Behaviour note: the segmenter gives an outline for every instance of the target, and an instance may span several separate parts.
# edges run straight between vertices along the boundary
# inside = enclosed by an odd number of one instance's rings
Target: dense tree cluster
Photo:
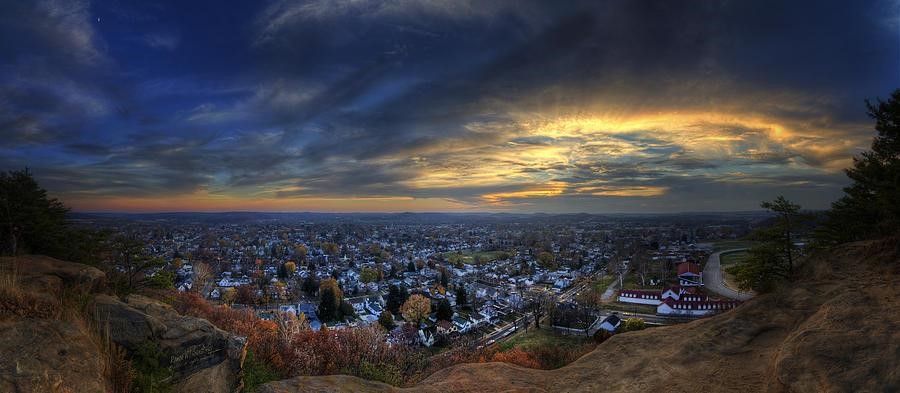
[[[394,314],[400,314],[400,308],[406,301],[410,297],[405,287],[391,284],[389,287],[388,294],[386,300],[386,306],[389,311]]]
[[[875,130],[877,134],[869,150],[854,158],[853,167],[846,169],[846,173],[853,183],[844,189],[845,195],[833,204],[826,222],[817,232],[817,241],[826,244],[833,244],[880,236],[895,235],[900,231],[900,89],[894,91],[887,101],[878,100],[875,104],[867,102],[869,116],[875,120]]]

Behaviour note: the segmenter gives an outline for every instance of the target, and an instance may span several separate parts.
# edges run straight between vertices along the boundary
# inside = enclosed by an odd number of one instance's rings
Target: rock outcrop
[[[21,393],[44,392],[108,392],[107,383],[102,371],[103,366],[97,344],[91,338],[82,327],[61,320],[23,318],[12,320],[0,321],[0,388],[0,392]]]
[[[98,332],[106,332],[109,339],[132,353],[142,345],[149,344],[159,349],[159,364],[171,369],[174,391],[221,393],[229,393],[241,390],[242,366],[246,348],[244,339],[219,329],[204,319],[179,315],[170,305],[143,296],[132,295],[123,300],[98,292],[104,286],[105,274],[93,267],[40,256],[24,256],[16,259],[0,258],[0,273],[9,283],[0,301],[0,392],[104,392],[109,390],[103,359],[108,348]],[[86,303],[94,315],[89,320],[66,314],[69,310],[60,310],[60,298],[74,293]]]
[[[108,324],[111,339],[132,352],[137,350],[140,345],[149,342],[157,346],[161,351],[160,364],[172,370],[174,381],[178,391],[208,392],[225,393],[240,390],[241,365],[246,352],[244,339],[219,329],[204,319],[180,315],[168,305],[143,296],[131,295],[123,301],[108,295],[97,295],[94,303],[98,319]]]
[[[258,391],[267,393],[312,391],[379,392],[385,391],[464,392],[530,391],[535,392],[630,392],[635,391],[724,392],[794,391],[803,392],[865,392],[900,391],[900,286],[895,282],[900,274],[900,243],[892,239],[857,243],[807,257],[805,279],[777,293],[759,296],[736,309],[717,316],[684,324],[616,335],[570,365],[554,370],[534,370],[501,363],[463,364],[438,371],[414,387],[402,389],[349,376],[302,377],[266,384]]]

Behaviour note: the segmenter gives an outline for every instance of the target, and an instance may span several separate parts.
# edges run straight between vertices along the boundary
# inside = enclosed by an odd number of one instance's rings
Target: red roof
[[[660,291],[648,290],[619,290],[619,296],[631,298],[657,299],[659,299],[661,295]]]
[[[689,287],[677,285],[676,285],[669,287],[665,288],[662,292],[665,292],[670,290],[675,293],[679,294],[679,295],[687,293],[688,294],[696,294],[697,292],[697,288],[695,287]]]
[[[699,275],[700,273],[700,266],[697,264],[689,262],[685,262],[678,265],[678,276],[687,273],[691,273]]]
[[[666,299],[662,302],[673,309],[702,310],[704,309],[719,310],[727,310],[739,306],[742,302],[729,300],[719,301],[708,300],[702,301],[677,301],[671,298]]]

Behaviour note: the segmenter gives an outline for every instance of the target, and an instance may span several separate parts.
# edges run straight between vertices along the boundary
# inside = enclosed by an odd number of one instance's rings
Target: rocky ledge
[[[121,299],[98,292],[104,285],[105,275],[97,268],[41,256],[26,256],[15,259],[1,258],[2,274],[15,282],[16,290],[4,292],[6,303],[30,301],[46,303],[47,307],[27,312],[19,311],[16,306],[0,307],[0,366],[0,392],[52,391],[57,392],[106,392],[110,387],[102,359],[107,348],[96,332],[97,327],[114,342],[133,354],[141,345],[150,344],[158,349],[158,363],[172,370],[171,382],[175,391],[221,393],[237,392],[241,389],[242,364],[246,351],[245,340],[215,327],[207,320],[180,315],[169,305],[143,296],[133,295]],[[93,322],[75,323],[57,313],[39,311],[51,308],[64,293],[78,290],[94,313]]]

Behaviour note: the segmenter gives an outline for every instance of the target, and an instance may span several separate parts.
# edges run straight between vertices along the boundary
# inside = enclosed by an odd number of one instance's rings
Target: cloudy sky
[[[30,168],[45,188],[79,211],[427,211],[656,212],[754,210],[761,200],[783,194],[810,208],[825,208],[847,182],[841,170],[874,136],[863,100],[886,96],[900,84],[900,9],[895,1],[508,1],[390,0],[245,1],[226,8],[221,1],[154,1],[0,0],[0,169]]]

